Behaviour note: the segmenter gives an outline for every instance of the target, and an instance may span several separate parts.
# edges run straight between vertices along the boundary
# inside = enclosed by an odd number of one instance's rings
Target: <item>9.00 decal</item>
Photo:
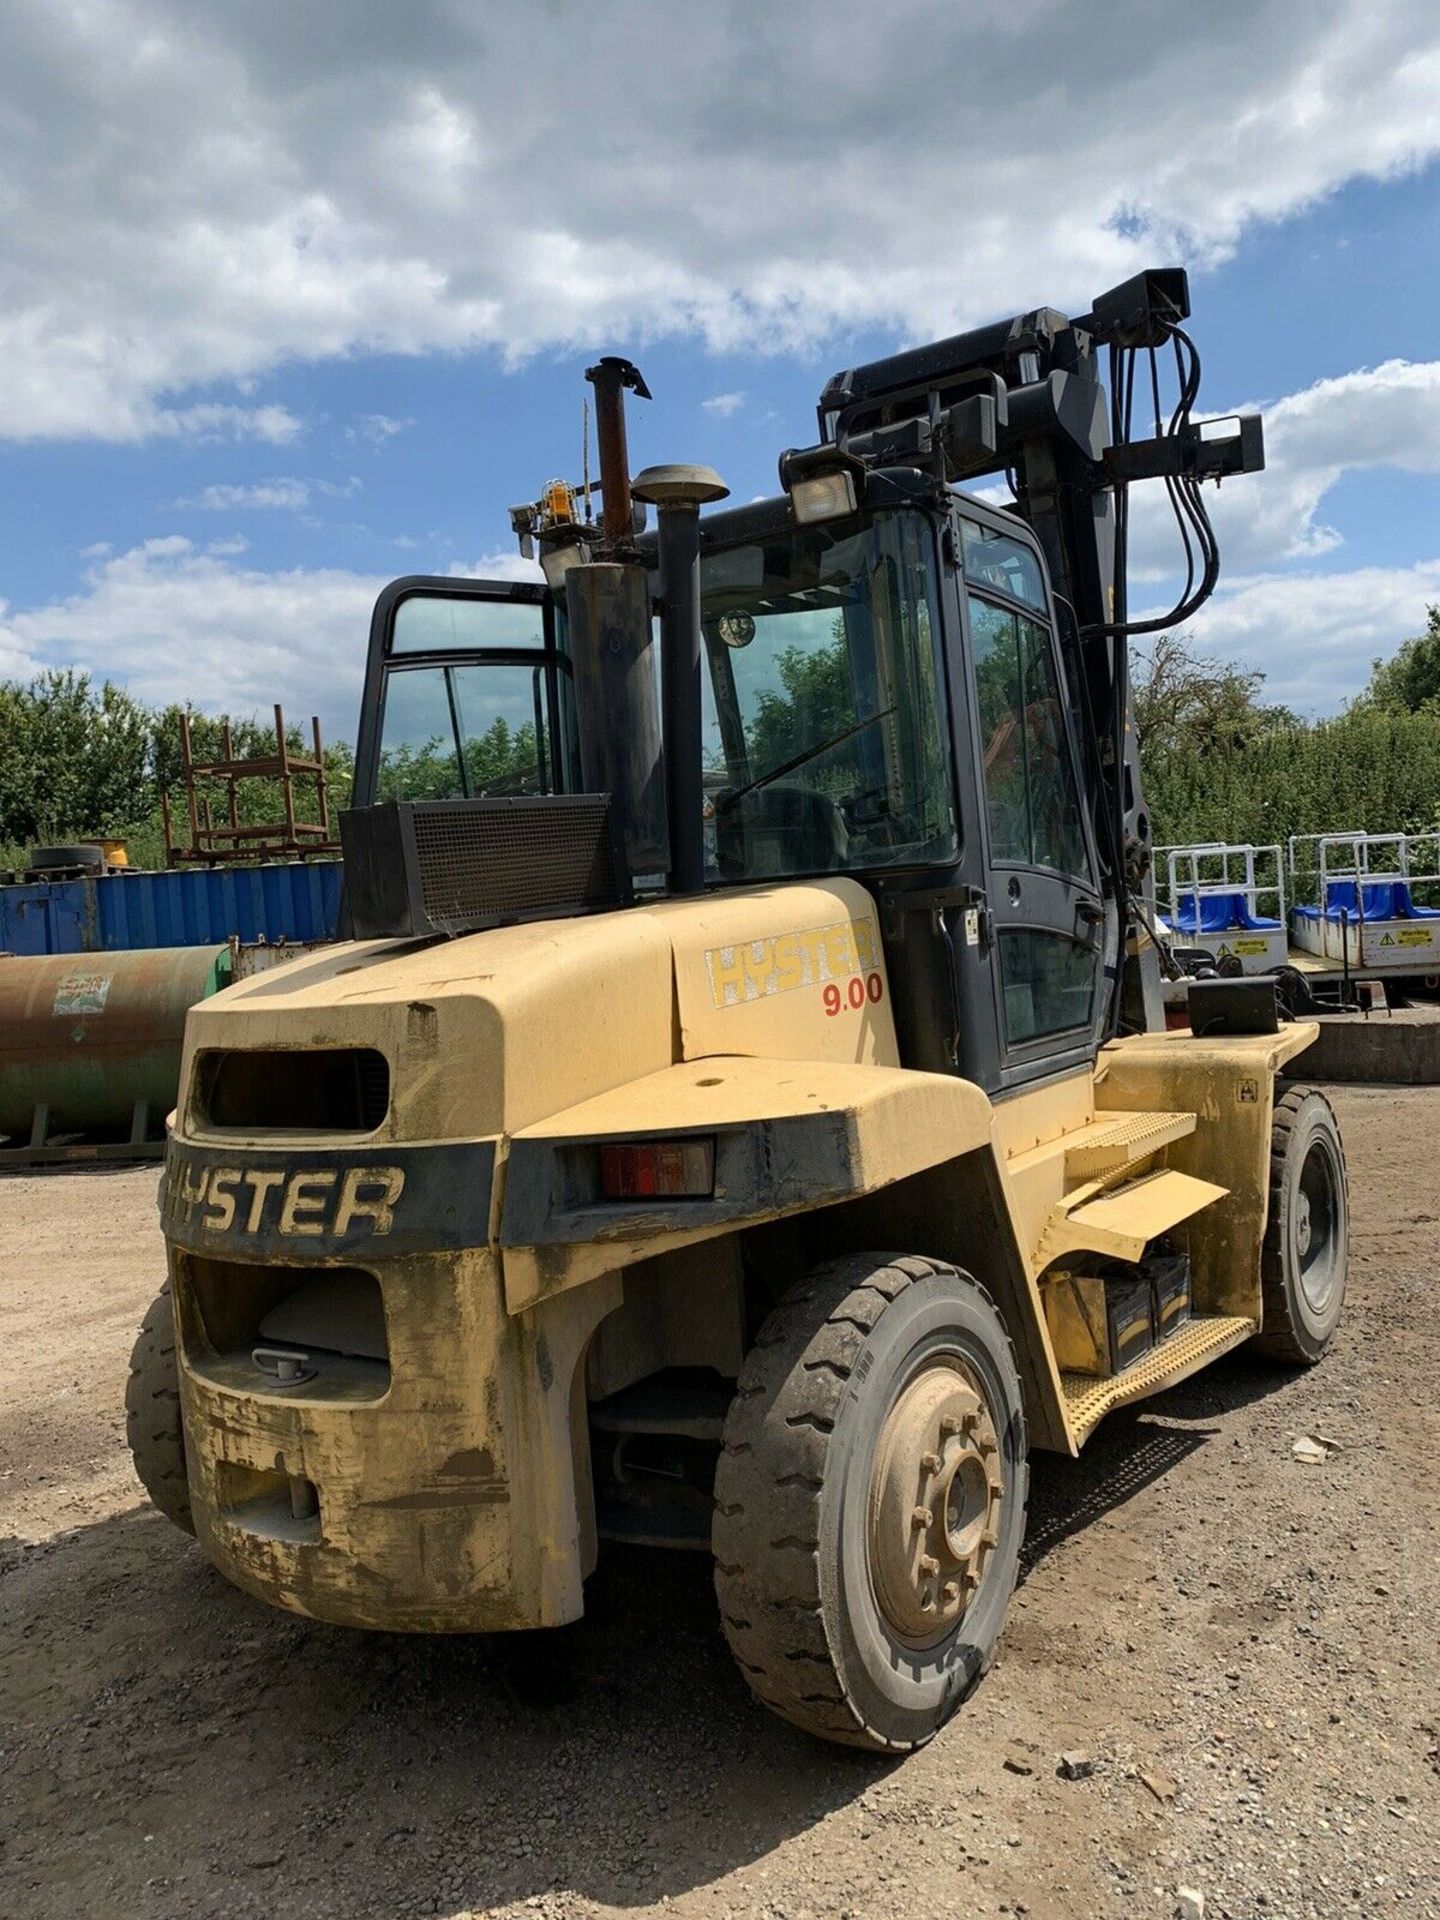
[[[876,970],[866,975],[852,974],[843,990],[840,983],[832,981],[825,984],[822,990],[822,1002],[826,1016],[837,1017],[847,1005],[853,1011],[860,1011],[867,1003],[876,1004],[883,998],[884,986],[881,974]]]

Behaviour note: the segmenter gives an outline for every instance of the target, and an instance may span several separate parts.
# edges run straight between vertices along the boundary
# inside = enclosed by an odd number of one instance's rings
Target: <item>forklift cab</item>
[[[1106,908],[1045,559],[1024,522],[957,491],[940,507],[918,473],[872,472],[863,510],[800,525],[786,496],[709,515],[701,522],[702,742],[707,885],[724,888],[844,874],[860,879],[878,899],[905,1065],[959,1074],[994,1093],[1089,1064],[1102,1036],[1118,916]],[[356,767],[356,803],[577,791],[579,756],[563,606],[542,584],[411,578],[389,586],[375,607]]]

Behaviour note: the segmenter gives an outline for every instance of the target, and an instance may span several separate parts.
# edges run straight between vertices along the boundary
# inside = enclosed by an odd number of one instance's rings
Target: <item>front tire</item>
[[[884,1752],[905,1751],[928,1742],[989,1668],[1017,1576],[1028,1488],[1026,1437],[1017,1368],[1004,1324],[981,1286],[954,1267],[923,1258],[857,1255],[820,1267],[769,1315],[742,1370],[716,1475],[716,1583],[726,1638],[754,1694],[781,1717],[827,1740]]]
[[[1313,1365],[1323,1356],[1339,1324],[1346,1289],[1349,1242],[1348,1186],[1343,1147],[1335,1114],[1324,1094],[1313,1088],[1291,1087],[1276,1099],[1273,1119],[1268,1220],[1262,1253],[1263,1329],[1254,1344],[1265,1356],[1295,1365]]]
[[[127,1439],[136,1473],[153,1504],[180,1529],[193,1535],[195,1527],[190,1503],[180,1402],[173,1305],[168,1281],[147,1312],[132,1352],[126,1392]]]

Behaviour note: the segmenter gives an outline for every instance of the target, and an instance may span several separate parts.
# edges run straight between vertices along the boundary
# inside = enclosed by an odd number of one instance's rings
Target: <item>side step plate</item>
[[[1061,1385],[1076,1444],[1082,1444],[1101,1418],[1117,1407],[1155,1395],[1192,1374],[1223,1353],[1245,1342],[1257,1329],[1256,1321],[1239,1315],[1194,1317],[1121,1373],[1104,1379],[1072,1373],[1061,1374]]]
[[[1226,1196],[1225,1188],[1176,1170],[1158,1170],[1090,1199],[1082,1187],[1062,1200],[1046,1225],[1036,1254],[1037,1264],[1044,1266],[1075,1251],[1091,1251],[1130,1263],[1138,1262],[1149,1243],[1201,1209]]]

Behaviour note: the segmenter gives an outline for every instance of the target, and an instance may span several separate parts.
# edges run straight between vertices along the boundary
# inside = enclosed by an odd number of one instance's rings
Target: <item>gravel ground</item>
[[[1350,1311],[1327,1362],[1301,1376],[1234,1359],[1103,1428],[1077,1464],[1038,1458],[1025,1573],[996,1668],[967,1710],[924,1752],[892,1766],[811,1743],[752,1707],[723,1650],[705,1562],[631,1553],[601,1570],[584,1623],[540,1641],[428,1642],[351,1634],[268,1613],[226,1585],[188,1541],[140,1503],[124,1450],[120,1393],[131,1334],[160,1277],[153,1170],[0,1179],[0,1291],[11,1363],[0,1426],[0,1914],[271,1917],[647,1914],[926,1920],[1009,1914],[1043,1920],[1172,1915],[1181,1886],[1202,1891],[1208,1917],[1440,1916],[1440,1415],[1435,1386],[1438,1090],[1338,1089],[1356,1211]],[[1295,1439],[1318,1434],[1338,1444],[1319,1465],[1293,1458]],[[1088,1755],[1085,1778],[1062,1778],[1060,1753]]]

